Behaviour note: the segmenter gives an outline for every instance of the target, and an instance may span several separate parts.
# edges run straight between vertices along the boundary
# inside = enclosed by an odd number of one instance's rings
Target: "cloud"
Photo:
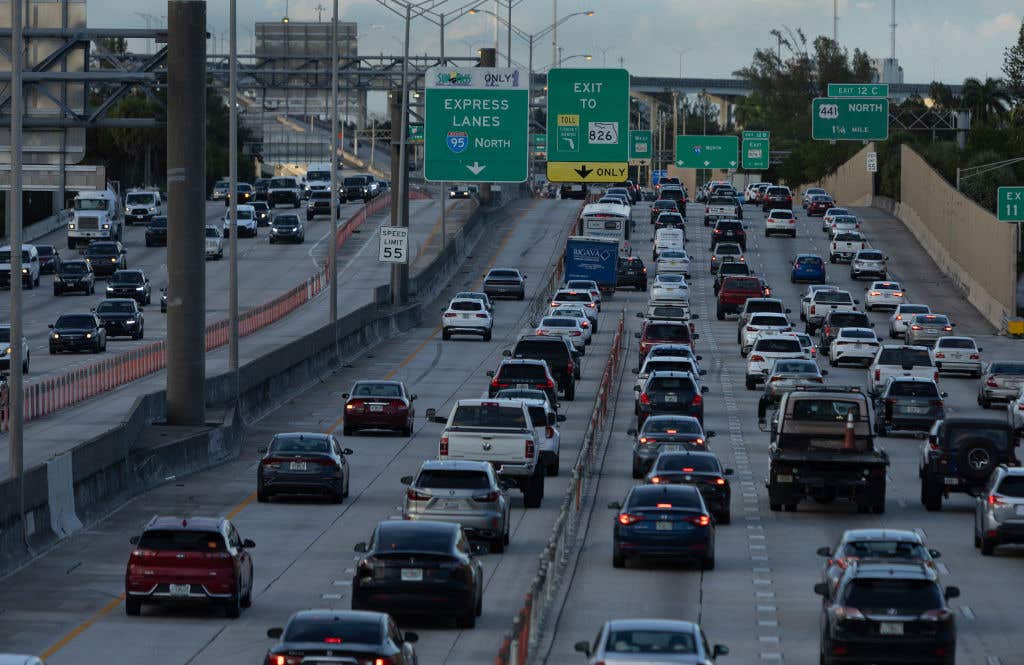
[[[1021,24],[1021,18],[1013,12],[1004,12],[987,21],[982,22],[976,29],[981,36],[989,38],[999,36],[1003,34],[1011,34],[1017,31]]]

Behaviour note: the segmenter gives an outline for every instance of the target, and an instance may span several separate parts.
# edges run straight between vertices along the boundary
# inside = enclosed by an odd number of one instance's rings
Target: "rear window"
[[[803,373],[818,374],[817,364],[813,361],[793,361],[781,360],[776,362],[773,369],[777,373]]]
[[[566,292],[558,292],[553,300],[557,302],[590,302],[591,298],[590,294],[585,292],[578,292],[574,293]]]
[[[943,338],[939,340],[939,347],[942,348],[969,349],[974,349],[975,345],[974,341],[969,339],[947,338]]]
[[[655,306],[650,313],[651,318],[686,318],[686,309],[678,306]]]
[[[692,379],[688,377],[659,376],[655,375],[651,380],[648,386],[649,391],[656,392],[685,393],[696,393],[696,387]]]
[[[479,311],[483,309],[483,304],[478,301],[456,301],[450,304],[450,309],[457,311]]]
[[[792,219],[793,217],[792,212],[784,210],[774,210],[770,215],[771,218],[776,219]]]
[[[712,205],[724,205],[735,206],[735,200],[731,198],[724,196],[717,196],[711,198],[709,204]]]
[[[924,305],[901,305],[898,311],[902,314],[908,314],[925,313],[929,312],[929,307]]]
[[[663,371],[669,371],[694,372],[695,370],[692,361],[684,360],[654,360],[646,363],[644,367],[646,372]]]
[[[775,196],[780,195],[784,196],[790,194],[789,189],[785,187],[769,187],[766,193],[770,196]]]
[[[869,330],[849,329],[844,329],[840,331],[840,337],[848,339],[868,339],[873,341],[877,339],[875,333]]]
[[[724,275],[749,275],[751,271],[747,263],[732,262],[730,263],[726,263],[721,266],[719,270],[719,274]]]
[[[551,358],[564,357],[568,356],[569,352],[564,343],[557,340],[549,341],[522,341],[517,344],[514,351],[514,355],[523,357],[540,358]]]
[[[400,522],[386,522],[378,527],[373,551],[386,553],[408,551],[447,553],[451,551],[452,537],[452,532],[447,529],[436,529],[408,528]]]
[[[853,413],[856,420],[860,418],[860,406],[858,402],[837,399],[814,398],[810,399],[800,399],[792,406],[792,420],[819,422],[842,422],[847,420],[848,414]]]
[[[381,623],[378,619],[366,620],[347,616],[342,620],[337,620],[334,616],[327,615],[320,617],[303,617],[289,623],[283,640],[289,642],[307,642],[325,644],[380,644],[382,636]]]
[[[878,364],[883,365],[903,365],[931,367],[933,364],[928,350],[901,348],[883,348],[878,359]]]
[[[527,378],[531,380],[544,380],[546,377],[546,370],[544,366],[532,363],[528,364],[515,363],[504,365],[500,368],[498,375],[504,380],[519,378]]]
[[[631,509],[644,507],[655,508],[657,504],[670,503],[673,507],[690,508],[700,508],[699,494],[695,488],[686,486],[642,486],[634,489],[628,502],[627,509]]]
[[[718,460],[714,456],[706,455],[668,454],[661,454],[657,460],[656,469],[664,471],[680,471],[717,472],[721,470]]]
[[[999,362],[991,364],[990,372],[994,374],[1017,375],[1024,375],[1024,363],[1014,362]]]
[[[919,543],[903,541],[868,540],[870,541],[855,541],[847,543],[841,555],[847,557],[872,558],[919,560],[928,558],[924,547]]]
[[[909,381],[893,381],[888,392],[890,396],[916,397],[925,397],[938,399],[938,389],[934,384],[925,382]]]
[[[730,220],[728,221],[719,221],[717,224],[716,229],[727,230],[742,230],[742,224],[738,221],[734,221]]]
[[[797,258],[796,263],[803,265],[811,265],[818,266],[822,265],[823,261],[820,257],[812,256],[802,256]]]
[[[784,316],[777,316],[769,314],[756,314],[750,318],[750,325],[757,326],[784,326],[789,325],[788,319]]]
[[[911,580],[895,578],[877,579],[857,578],[846,589],[844,606],[858,608],[863,612],[882,611],[895,608],[902,614],[920,614],[928,610],[942,608],[943,602],[938,586],[933,582],[926,580]]]
[[[1000,483],[996,491],[997,493],[1008,497],[1019,498],[1024,498],[1024,476],[1006,476]]]
[[[849,292],[829,290],[815,291],[814,300],[816,303],[829,304],[852,304],[853,300]]]
[[[829,315],[828,321],[830,325],[841,327],[870,327],[870,320],[865,314],[859,313],[847,313],[833,313]]]
[[[742,253],[740,246],[735,243],[720,243],[716,246],[715,253],[719,255],[728,254],[738,255]]]
[[[880,261],[884,259],[884,255],[879,252],[870,252],[860,251],[857,257],[858,259],[874,261]]]
[[[417,487],[432,489],[490,489],[490,480],[484,471],[461,470],[423,469],[420,473],[415,483]]]
[[[327,439],[317,438],[283,437],[278,436],[274,438],[270,447],[270,453],[295,453],[297,454],[308,453],[327,454],[330,450]]]
[[[675,341],[688,341],[690,338],[690,331],[688,325],[654,324],[649,324],[645,330],[644,337],[647,339],[670,340]]]
[[[756,351],[774,353],[802,353],[802,347],[797,339],[760,339],[755,343],[754,350]]]
[[[541,326],[562,327],[574,328],[578,326],[577,320],[572,318],[548,317],[541,320]]]
[[[946,325],[950,322],[947,317],[943,315],[923,314],[919,314],[914,317],[913,322],[926,325]]]
[[[512,270],[493,270],[488,273],[487,278],[490,279],[519,279],[519,272]]]
[[[202,552],[222,552],[226,551],[224,540],[219,532],[214,531],[156,529],[145,531],[140,538],[138,549],[158,551]]]
[[[730,277],[723,281],[722,290],[753,291],[760,291],[760,281],[754,278],[740,277]]]
[[[699,422],[694,419],[688,418],[674,418],[655,417],[647,419],[642,429],[643,434],[700,434],[701,430]]]
[[[986,426],[979,424],[950,424],[946,429],[944,440],[947,449],[956,449],[963,443],[974,441],[981,439],[986,440],[998,449],[1006,449],[1010,442],[1010,431],[1008,427],[992,426]]]
[[[528,426],[522,409],[518,407],[489,405],[485,403],[479,406],[467,405],[457,407],[451,425],[455,427],[488,427],[524,429]]]

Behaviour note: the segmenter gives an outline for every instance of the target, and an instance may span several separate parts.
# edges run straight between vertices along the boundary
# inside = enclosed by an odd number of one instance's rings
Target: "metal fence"
[[[164,369],[166,365],[166,341],[161,340],[65,373],[29,383],[24,386],[24,418],[26,422],[41,418],[61,409],[77,404],[94,396]],[[328,284],[330,276],[326,266],[298,285],[268,301],[245,311],[239,315],[239,335],[245,337],[278,321],[320,294]],[[363,206],[338,230],[336,246],[341,247],[367,219],[390,206],[392,194],[386,193]],[[209,351],[229,343],[229,319],[222,319],[206,326],[206,350]],[[4,403],[0,409],[0,432],[7,431],[9,424],[9,407]],[[410,199],[428,198],[424,192],[410,190]]]

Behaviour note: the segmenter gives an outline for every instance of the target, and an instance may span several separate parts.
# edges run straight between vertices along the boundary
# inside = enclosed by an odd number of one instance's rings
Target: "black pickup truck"
[[[871,403],[859,387],[798,387],[793,391],[783,394],[769,425],[761,420],[761,429],[770,431],[769,472],[766,482],[771,510],[794,510],[801,500],[810,499],[823,504],[839,500],[854,503],[859,512],[883,513],[885,509],[886,469],[890,460],[884,450],[875,448]]]

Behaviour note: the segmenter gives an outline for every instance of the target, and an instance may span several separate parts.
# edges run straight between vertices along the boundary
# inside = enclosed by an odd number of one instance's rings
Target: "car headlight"
[[[76,227],[75,223],[69,223],[68,227],[70,231],[71,230],[75,230],[76,228]]]
[[[103,229],[109,229],[110,227],[111,226],[107,223],[104,223],[102,226]]]
[[[29,274],[29,269],[27,268],[23,268],[22,271],[23,274]]]
[[[105,290],[109,293],[114,291],[114,288],[111,286],[107,286]]]
[[[111,260],[112,263],[115,263],[119,260],[115,257],[112,257]]]
[[[12,348],[8,347],[3,351],[3,355],[10,355],[11,353],[11,349]]]
[[[51,338],[55,340],[60,339],[60,337],[59,333],[54,332],[53,334],[52,332]]]
[[[125,323],[127,325],[134,325],[136,322],[136,320],[132,319],[128,319],[130,320],[126,320]]]
[[[135,288],[136,291],[140,292],[144,291],[144,287],[140,286]]]

